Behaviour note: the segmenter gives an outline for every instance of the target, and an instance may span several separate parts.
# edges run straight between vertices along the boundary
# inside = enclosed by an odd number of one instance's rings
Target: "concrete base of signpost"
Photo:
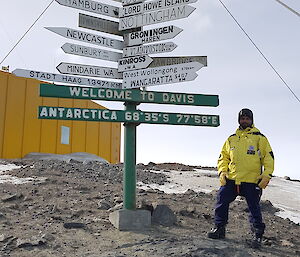
[[[151,212],[147,210],[133,210],[121,209],[123,210],[118,210],[112,213],[110,213],[109,218],[110,221],[118,230],[123,231],[140,231],[149,229],[151,226]]]

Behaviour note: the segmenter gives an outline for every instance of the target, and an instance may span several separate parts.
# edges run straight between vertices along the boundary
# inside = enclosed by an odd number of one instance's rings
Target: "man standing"
[[[258,129],[254,127],[253,120],[253,114],[251,110],[247,109],[242,109],[238,115],[239,128],[237,129],[235,134],[231,135],[226,141],[222,149],[218,162],[218,172],[221,186],[218,192],[214,218],[215,226],[208,234],[208,237],[214,239],[221,239],[225,238],[225,229],[228,219],[229,204],[239,195],[245,197],[249,210],[249,220],[254,237],[249,246],[255,248],[260,248],[263,234],[265,229],[265,225],[262,220],[262,216],[259,202],[263,188],[264,190],[268,184],[274,169],[274,155],[267,139]]]

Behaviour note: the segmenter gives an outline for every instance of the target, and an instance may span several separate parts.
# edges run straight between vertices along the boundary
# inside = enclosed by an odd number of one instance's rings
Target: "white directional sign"
[[[155,67],[173,65],[187,63],[193,62],[197,62],[203,65],[203,66],[207,66],[207,56],[179,56],[177,57],[151,57],[153,58],[153,62],[148,66],[151,67]]]
[[[134,70],[140,69],[147,68],[152,61],[152,58],[146,55],[139,55],[141,56],[137,56],[121,59],[119,60],[118,71],[121,72],[125,71]]]
[[[196,62],[182,64],[176,65],[166,66],[133,71],[123,72],[123,88],[134,88],[152,86],[164,84],[170,84],[188,81],[194,80],[197,76],[196,71],[203,67],[203,65]]]
[[[133,4],[140,3],[144,2],[146,0],[112,0],[114,1],[122,3],[124,6],[127,5]]]
[[[177,46],[175,43],[171,42],[165,42],[167,43],[162,43],[146,45],[137,46],[124,48],[123,51],[123,57],[135,56],[137,55],[152,54],[169,52],[173,51]]]
[[[110,78],[117,79],[122,79],[122,73],[119,73],[117,69],[113,68],[97,66],[86,65],[70,63],[61,63],[56,67],[59,72],[65,74],[78,75],[94,77]]]
[[[181,32],[184,30],[182,29],[172,25],[168,26],[166,26],[152,29],[148,30],[133,32],[125,34],[124,35],[124,41],[126,46],[131,46],[160,41],[174,38],[176,36]]]
[[[104,19],[80,13],[79,14],[79,27],[98,31],[121,36],[124,34],[120,31],[119,30],[119,23],[117,22]]]
[[[131,5],[121,8],[120,9],[119,13],[119,17],[125,17],[140,14],[146,12],[154,11],[156,10],[168,8],[182,5],[187,4],[189,4],[197,2],[197,0],[177,0],[173,1],[167,0],[153,0],[155,1],[143,2],[145,3]]]
[[[17,69],[11,72],[17,76],[28,78],[38,79],[38,80],[55,82],[64,83],[82,86],[86,86],[104,88],[114,88],[121,89],[122,87],[122,83],[107,81],[96,79],[82,77],[78,77],[65,75],[51,73],[38,71],[21,69]]]
[[[47,27],[45,28],[49,30],[66,38],[74,39],[75,40],[89,43],[110,48],[121,50],[123,49],[124,45],[123,41],[118,40],[105,37],[98,35],[76,30],[70,28],[60,27]]]
[[[61,47],[65,53],[87,57],[104,60],[118,62],[118,60],[122,58],[122,54],[117,52],[110,51],[97,48],[88,47],[86,46],[68,43],[66,43]]]
[[[78,9],[95,13],[99,14],[116,18],[118,18],[119,14],[119,9],[118,7],[89,0],[83,0],[85,1],[79,0],[54,0],[57,2],[62,5]]]
[[[165,22],[184,18],[189,16],[196,8],[188,5],[183,5],[185,6],[178,6],[170,8],[155,11],[136,15],[122,18],[120,18],[119,29],[122,30],[126,30],[130,29],[147,25]]]

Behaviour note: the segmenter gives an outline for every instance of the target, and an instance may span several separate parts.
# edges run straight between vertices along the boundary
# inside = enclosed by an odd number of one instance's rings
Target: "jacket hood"
[[[236,130],[236,134],[239,135],[243,133],[247,133],[260,132],[260,130],[255,127],[254,124],[250,127],[248,127],[245,129],[244,130],[239,128]]]

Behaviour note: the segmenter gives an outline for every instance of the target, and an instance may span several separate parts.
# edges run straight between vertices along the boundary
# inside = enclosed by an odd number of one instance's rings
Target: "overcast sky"
[[[235,132],[238,125],[237,116],[239,110],[246,107],[254,111],[254,124],[268,138],[275,154],[275,175],[300,178],[299,166],[300,140],[300,104],[261,56],[222,6],[218,0],[200,0],[192,6],[197,8],[190,16],[184,19],[145,27],[144,29],[172,24],[185,30],[171,41],[179,45],[172,53],[158,54],[152,56],[183,56],[196,55],[208,57],[208,66],[199,70],[195,81],[147,88],[152,91],[176,92],[202,94],[219,94],[220,103],[219,107],[206,107],[142,104],[138,108],[145,111],[177,112],[221,115],[219,128],[166,125],[156,125],[140,124],[137,129],[137,162],[177,162],[194,165],[215,166],[222,146],[227,137]],[[274,0],[253,0],[249,1],[223,0],[234,16],[299,98],[300,94],[300,18]],[[19,68],[57,73],[56,66],[61,62],[66,62],[104,66],[117,67],[116,63],[65,54],[60,48],[65,42],[78,43],[48,31],[43,27],[68,27],[93,33],[101,33],[78,28],[78,16],[79,12],[95,16],[94,14],[62,6],[55,1],[1,66],[10,65],[10,71]],[[1,41],[0,62],[51,1],[47,0],[8,1],[0,0],[2,12],[0,18],[0,35]],[[123,109],[123,103],[99,101],[100,104],[111,109]],[[300,13],[300,0],[283,0],[288,5]],[[117,2],[110,0],[104,0],[100,2],[120,6]],[[98,15],[102,18],[110,18]]]

